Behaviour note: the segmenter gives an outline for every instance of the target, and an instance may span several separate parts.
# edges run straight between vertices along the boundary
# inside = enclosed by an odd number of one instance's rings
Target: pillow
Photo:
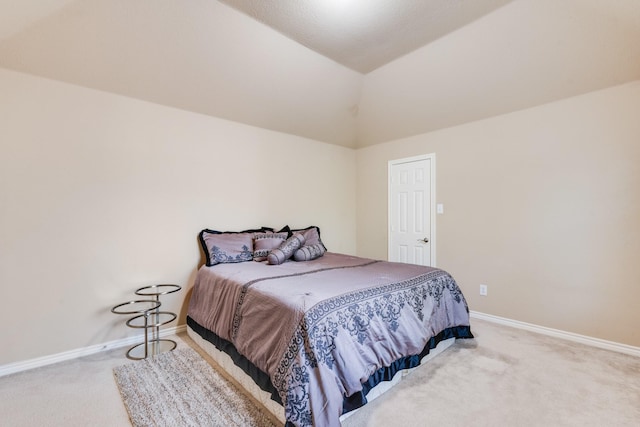
[[[255,233],[253,237],[253,257],[254,261],[262,261],[266,260],[268,255],[271,250],[279,247],[288,237],[288,233],[284,232],[275,233],[270,232],[266,233]]]
[[[305,245],[300,248],[294,252],[293,257],[294,261],[308,261],[319,258],[325,254],[326,248],[322,244],[318,243],[313,245]]]
[[[304,235],[305,239],[305,245],[310,245],[321,244],[325,251],[327,250],[320,238],[320,228],[316,226],[310,226],[306,228],[302,229],[296,229],[292,230],[287,224],[280,232],[288,232],[290,237],[294,233],[298,232]]]
[[[282,229],[277,232],[286,232],[289,234],[289,238],[292,234],[290,227],[287,225],[285,225]]]
[[[264,228],[253,230],[247,230],[240,232],[223,232],[207,229],[202,230],[199,235],[199,240],[206,257],[206,266],[212,266],[221,263],[233,263],[253,260],[253,236],[254,232],[265,231],[269,229]]]
[[[296,233],[291,236],[278,247],[270,251],[267,257],[268,264],[274,265],[278,265],[283,263],[292,256],[294,252],[304,245],[305,239],[302,234]]]

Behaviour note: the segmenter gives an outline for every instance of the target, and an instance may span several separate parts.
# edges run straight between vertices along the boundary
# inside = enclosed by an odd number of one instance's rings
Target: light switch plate
[[[444,209],[443,204],[437,204],[437,212],[438,214],[442,214],[444,213]]]

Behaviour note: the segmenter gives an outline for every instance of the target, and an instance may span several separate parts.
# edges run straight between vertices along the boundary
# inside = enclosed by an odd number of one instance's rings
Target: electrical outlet
[[[481,284],[480,285],[480,295],[483,296],[487,296],[487,293],[488,289],[487,285]]]

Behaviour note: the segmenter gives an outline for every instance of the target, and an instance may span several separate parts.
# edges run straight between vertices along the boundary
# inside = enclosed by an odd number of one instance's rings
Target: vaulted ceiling
[[[640,3],[636,0],[279,0],[40,0],[36,2],[0,1],[0,67],[99,90],[340,145],[357,148],[498,115],[640,79]]]
[[[448,34],[506,4],[513,0],[304,0],[279,0],[275,1],[253,0],[220,0],[227,4],[286,35],[311,49],[361,73],[367,73]]]

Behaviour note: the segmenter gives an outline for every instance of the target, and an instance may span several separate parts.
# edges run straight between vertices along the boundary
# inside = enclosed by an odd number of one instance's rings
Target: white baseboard
[[[470,311],[470,317],[525,330],[584,344],[595,347],[635,356],[640,358],[640,347],[636,347],[628,345],[577,334],[560,330],[545,327],[501,317],[473,311]]]
[[[64,361],[86,356],[113,349],[122,347],[131,346],[139,343],[145,338],[139,335],[82,348],[42,357],[19,362],[12,363],[0,366],[0,377],[11,374]],[[179,326],[161,329],[159,336],[162,337],[172,335],[186,331],[186,325],[179,325]]]
[[[640,348],[628,345],[577,334],[492,315],[474,311],[470,311],[470,316],[474,318],[559,338],[625,354],[640,357]],[[86,356],[113,349],[134,345],[142,341],[139,335],[122,339],[56,354],[0,366],[0,377],[11,374],[64,361]],[[162,329],[159,337],[163,337],[180,333],[186,331],[186,325],[180,325],[176,327]]]

